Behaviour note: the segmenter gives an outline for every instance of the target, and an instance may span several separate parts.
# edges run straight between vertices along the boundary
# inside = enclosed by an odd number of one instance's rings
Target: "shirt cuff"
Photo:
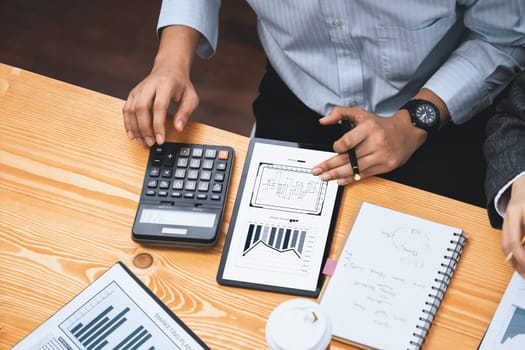
[[[520,177],[525,175],[525,170],[517,175],[501,188],[496,195],[494,201],[494,205],[497,213],[503,218],[510,198],[510,188],[513,183]]]
[[[474,114],[490,104],[490,97],[485,87],[485,83],[482,75],[473,64],[458,54],[453,54],[449,59],[428,81],[424,87],[432,91],[442,99],[448,108],[452,122],[456,124],[461,124],[467,122]]]
[[[184,25],[193,28],[201,33],[201,37],[198,44],[196,52],[199,57],[204,58],[209,58],[214,54],[217,46],[218,36],[218,27],[220,0],[213,1],[207,0],[193,0],[187,1],[167,0],[163,0],[159,16],[157,27],[157,34],[160,35],[160,30],[164,27],[171,25]]]

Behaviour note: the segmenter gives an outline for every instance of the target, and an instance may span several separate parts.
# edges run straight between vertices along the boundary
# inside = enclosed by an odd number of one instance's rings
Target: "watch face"
[[[426,125],[430,125],[434,124],[437,117],[436,111],[435,110],[431,105],[425,104],[420,104],[416,109],[415,113],[418,120],[422,122],[422,123]]]

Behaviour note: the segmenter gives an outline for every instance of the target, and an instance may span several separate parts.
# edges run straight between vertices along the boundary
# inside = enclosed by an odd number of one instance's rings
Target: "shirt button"
[[[340,27],[344,24],[343,23],[341,20],[337,19],[338,20],[335,20],[331,23],[336,27]]]

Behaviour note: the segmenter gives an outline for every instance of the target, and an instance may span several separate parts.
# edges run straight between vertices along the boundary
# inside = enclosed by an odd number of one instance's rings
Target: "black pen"
[[[359,181],[361,179],[357,158],[355,148],[350,148],[347,152],[353,172],[353,176],[355,181]],[[353,129],[354,125],[350,123],[347,119],[341,119],[341,121],[340,122],[343,128],[344,133],[346,133]]]

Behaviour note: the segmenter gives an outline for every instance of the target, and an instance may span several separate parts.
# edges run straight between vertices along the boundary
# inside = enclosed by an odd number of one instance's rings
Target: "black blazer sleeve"
[[[485,191],[487,199],[487,208],[490,221],[493,227],[500,228],[502,224],[502,219],[496,211],[494,207],[494,199],[498,191],[516,175],[525,170],[525,72],[522,72],[513,82],[508,95],[500,103],[496,108],[496,112],[489,120],[486,128],[487,136],[484,146],[484,153],[487,164],[487,172],[485,182]]]

